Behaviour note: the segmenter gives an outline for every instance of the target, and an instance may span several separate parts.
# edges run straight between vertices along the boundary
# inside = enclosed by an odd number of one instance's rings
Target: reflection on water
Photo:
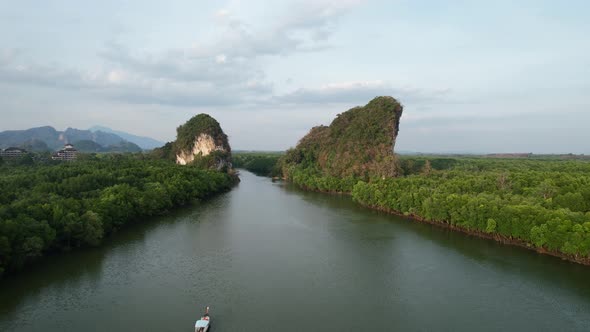
[[[129,227],[110,238],[104,246],[49,258],[20,274],[3,280],[0,285],[0,331],[128,330],[192,330],[192,325],[206,304],[211,306],[215,331],[300,331],[305,326],[312,330],[334,331],[367,330],[381,331],[400,330],[407,331],[590,330],[590,268],[573,264],[515,247],[510,247],[359,207],[347,196],[303,192],[291,186],[242,172],[242,183],[231,192],[173,214]]]

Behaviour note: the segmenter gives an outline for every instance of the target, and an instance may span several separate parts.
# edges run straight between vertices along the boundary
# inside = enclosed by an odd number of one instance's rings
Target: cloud
[[[17,62],[16,60],[4,59],[0,62],[0,81],[7,83],[26,84],[41,86],[61,88],[76,88],[89,86],[90,77],[86,77],[79,72],[72,69],[67,69],[49,65],[41,65],[33,63]]]
[[[285,103],[301,104],[312,103],[363,103],[375,97],[384,95],[393,96],[403,102],[414,103],[443,102],[446,100],[450,90],[446,89],[434,90],[428,90],[415,88],[401,87],[394,87],[390,83],[383,81],[377,80],[375,81],[360,81],[344,82],[327,84],[318,88],[301,88],[289,93],[274,98],[276,102]]]
[[[167,50],[162,52],[133,52],[121,45],[115,44],[110,44],[100,54],[110,67],[121,68],[131,71],[148,79],[163,79],[182,82],[208,82],[214,85],[223,86],[230,84],[236,84],[253,79],[262,79],[264,74],[260,67],[254,65],[243,59],[232,59],[223,53],[212,53],[204,54],[194,52],[192,48]],[[225,66],[218,66],[221,62]]]
[[[187,107],[196,107],[220,105],[262,106],[292,104],[362,104],[378,95],[391,95],[406,103],[421,104],[449,102],[449,89],[429,90],[407,87],[396,87],[385,81],[354,81],[331,83],[315,88],[303,87],[279,96],[274,93],[273,84],[265,80],[264,73],[259,73],[244,63],[236,63],[222,54],[215,57],[206,59],[181,56],[170,58],[154,54],[141,57],[131,55],[121,48],[112,47],[106,58],[113,60],[112,64],[105,69],[90,71],[83,71],[30,63],[24,64],[9,52],[3,51],[0,60],[0,80],[7,82],[86,91],[105,98],[133,104],[156,104]]]
[[[135,104],[155,104],[197,107],[215,105],[275,105],[280,104],[363,103],[379,95],[391,95],[405,102],[424,102],[442,99],[448,91],[428,91],[416,88],[396,87],[385,81],[353,81],[327,84],[318,88],[302,87],[286,94],[278,95],[274,94],[273,83],[265,76],[264,57],[285,56],[302,52],[312,52],[329,46],[329,41],[334,25],[339,18],[363,2],[361,1],[311,1],[294,4],[274,21],[256,26],[234,16],[229,9],[219,9],[214,16],[221,34],[211,42],[200,42],[188,47],[157,51],[136,49],[132,50],[120,43],[109,42],[98,54],[103,63],[98,69],[75,69],[62,67],[56,64],[37,64],[19,60],[14,51],[1,51],[0,56],[0,81],[88,91],[102,97]]]
[[[215,17],[219,19],[223,19],[229,16],[230,13],[229,12],[227,9],[220,9],[215,13]]]
[[[121,82],[125,79],[125,75],[123,72],[115,70],[113,70],[108,73],[107,78],[108,82],[115,84],[117,84]]]
[[[288,55],[299,52],[316,51],[327,47],[326,43],[331,35],[334,26],[339,18],[364,2],[347,0],[332,1],[317,0],[293,3],[282,15],[277,15],[277,19],[264,26],[258,27],[232,15],[228,9],[220,9],[215,15],[222,33],[213,45],[204,45],[195,49],[195,53],[207,54],[213,51],[219,54],[224,54],[233,58],[249,58],[265,56]]]
[[[261,95],[270,95],[273,86],[268,83],[251,78],[221,86],[223,80],[194,80],[176,79],[169,77],[144,75],[144,73],[127,69],[105,69],[84,71],[62,68],[58,66],[43,65],[30,62],[26,63],[16,60],[16,58],[3,56],[0,60],[0,82],[5,83],[37,86],[68,90],[85,92],[102,98],[136,104],[156,104],[178,106],[193,106],[230,105],[254,102]]]
[[[100,54],[110,65],[137,72],[152,78],[179,81],[206,81],[219,86],[255,80],[260,81],[266,79],[262,58],[270,56],[285,56],[301,52],[317,51],[325,48],[331,33],[329,27],[339,17],[360,3],[359,1],[340,1],[336,2],[314,1],[295,5],[274,21],[258,27],[232,15],[228,9],[221,9],[216,14],[220,35],[214,37],[212,42],[200,42],[191,47],[172,49],[158,52],[138,51],[131,51],[123,45],[116,43],[109,44]]]
[[[221,64],[226,63],[227,61],[227,57],[223,54],[219,54],[221,55],[217,55],[215,58],[216,63]]]
[[[96,68],[70,68],[54,63],[41,64],[28,60],[13,50],[0,50],[0,81],[7,83],[26,84],[56,88],[88,91],[102,97],[130,103],[151,103],[178,106],[195,106],[253,104],[269,101],[273,95],[273,84],[266,76],[265,69],[266,57],[291,55],[300,52],[316,51],[326,47],[331,33],[331,27],[339,17],[360,3],[356,1],[312,1],[293,5],[274,21],[256,26],[236,17],[227,8],[217,11],[215,17],[220,35],[208,42],[200,42],[190,47],[159,50],[130,49],[121,43],[110,42],[97,54],[103,63]]]

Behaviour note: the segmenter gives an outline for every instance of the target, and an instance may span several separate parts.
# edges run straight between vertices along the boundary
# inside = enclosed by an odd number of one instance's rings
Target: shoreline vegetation
[[[590,163],[581,161],[460,159],[448,170],[433,170],[431,161],[425,158],[421,173],[394,179],[380,179],[370,183],[359,182],[352,191],[353,199],[362,205],[414,218],[419,221],[430,223],[472,235],[526,248],[585,265],[590,265],[590,188]],[[408,158],[404,162],[412,164],[418,160]]]
[[[519,239],[512,238],[495,233],[488,233],[459,226],[450,224],[448,221],[439,221],[429,220],[417,215],[412,214],[408,215],[401,212],[377,206],[366,205],[358,203],[362,206],[374,210],[406,218],[413,222],[418,222],[428,224],[439,228],[462,233],[466,235],[494,241],[505,245],[516,246],[545,255],[556,257],[574,263],[590,266],[590,257],[579,257],[567,255],[558,251],[551,251],[541,247],[533,247],[531,244]],[[350,195],[350,193],[337,193],[340,194],[345,194]]]
[[[84,155],[75,162],[57,164],[37,162],[0,164],[0,257],[0,276],[17,271],[46,255],[86,247],[100,245],[103,239],[128,224],[141,222],[153,216],[162,215],[174,208],[190,204],[229,190],[239,181],[236,176],[228,173],[191,166],[180,166],[166,160],[156,160],[143,154]]]
[[[357,203],[368,208],[404,217],[414,222],[420,222],[509,245],[516,246],[579,264],[590,266],[590,162],[580,159],[562,159],[556,156],[520,158],[502,158],[483,156],[407,156],[398,156],[399,177],[363,179],[346,178],[340,179],[323,175],[318,171],[300,167],[291,168],[291,178],[280,178],[291,183],[304,190],[333,194],[349,195]],[[251,153],[235,154],[234,159],[250,161],[239,166],[262,176],[274,177],[270,171],[277,168],[277,164],[272,164],[268,160],[280,160],[280,153]],[[249,166],[266,164],[262,172]],[[265,161],[260,163],[252,162],[258,158]]]
[[[580,264],[590,265],[590,162],[580,160],[532,159],[508,159],[477,157],[453,157],[399,156],[400,177],[391,178],[354,179],[348,178],[340,179],[323,175],[316,170],[295,167],[291,169],[291,177],[286,180],[305,190],[350,195],[355,202],[365,207],[409,218],[417,222],[421,222],[510,245],[517,246]]]
[[[234,168],[243,168],[259,176],[264,176],[277,179],[282,177],[281,171],[279,165],[279,160],[284,154],[284,152],[234,152],[232,156],[232,160]]]

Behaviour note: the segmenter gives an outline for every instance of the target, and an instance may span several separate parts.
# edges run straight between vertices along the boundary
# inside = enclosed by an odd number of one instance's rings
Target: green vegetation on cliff
[[[195,140],[195,138],[202,134],[210,135],[214,140],[215,144],[220,147],[229,152],[231,152],[227,136],[223,131],[219,123],[212,117],[207,114],[200,114],[193,117],[184,124],[177,128],[177,138],[175,142],[175,146],[177,150],[192,150]]]
[[[174,144],[174,142],[167,142],[164,146],[157,148],[153,149],[149,154],[149,157],[153,159],[158,159],[172,161],[174,162],[176,159]]]
[[[350,191],[357,180],[367,181],[372,178],[392,177],[397,175],[399,171],[393,150],[399,129],[399,121],[403,111],[403,107],[398,101],[391,97],[376,97],[363,107],[356,107],[337,116],[329,126],[314,127],[306,136],[302,138],[294,149],[288,150],[284,158],[280,161],[283,173],[285,177],[304,187],[321,190],[332,191]],[[344,183],[336,183],[340,179],[345,179]]]
[[[235,181],[230,175],[220,172],[199,169],[191,166],[179,166],[167,161],[142,160],[142,155],[104,155],[99,158],[90,156],[73,163],[60,163],[56,165],[40,165],[22,166],[6,164],[0,164],[0,258],[0,273],[18,270],[27,263],[50,252],[69,250],[73,248],[97,245],[107,235],[128,223],[145,221],[150,216],[161,214],[170,209],[229,189]]]
[[[200,168],[231,169],[231,150],[227,136],[223,131],[219,123],[212,117],[206,114],[200,114],[193,117],[184,124],[177,128],[177,137],[175,141],[167,143],[162,148],[157,148],[152,151],[151,156],[156,159],[164,159],[173,160],[178,163],[187,164],[191,164]]]

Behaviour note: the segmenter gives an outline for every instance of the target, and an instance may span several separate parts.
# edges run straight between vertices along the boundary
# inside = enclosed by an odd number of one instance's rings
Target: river
[[[363,208],[353,203],[349,197],[306,192],[242,171],[240,184],[230,192],[208,201],[141,224],[133,225],[109,238],[102,247],[50,257],[19,274],[0,281],[0,331],[193,331],[194,322],[206,306],[210,305],[213,322],[212,332],[237,331],[590,331],[590,268],[522,249],[472,237]]]

